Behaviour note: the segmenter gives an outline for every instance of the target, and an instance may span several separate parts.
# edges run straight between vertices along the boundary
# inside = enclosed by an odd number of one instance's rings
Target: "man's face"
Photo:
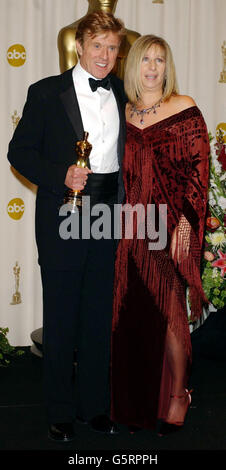
[[[97,79],[101,79],[107,76],[109,72],[113,69],[118,53],[120,45],[120,40],[118,34],[111,32],[110,32],[90,37],[87,33],[84,38],[83,45],[76,41],[77,50],[80,56],[80,63],[83,68],[89,73]]]

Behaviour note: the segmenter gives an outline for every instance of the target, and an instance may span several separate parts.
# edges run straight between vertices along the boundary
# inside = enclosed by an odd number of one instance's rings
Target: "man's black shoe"
[[[49,426],[48,437],[52,440],[60,442],[68,442],[73,440],[74,438],[74,428],[72,423],[57,423],[55,424],[50,424]]]
[[[115,423],[112,421],[111,421],[109,417],[105,415],[99,415],[95,417],[90,421],[90,424],[93,430],[97,432],[113,435],[119,433],[119,430]]]
[[[80,424],[81,424],[85,425],[89,423],[88,420],[84,419],[84,418],[77,415],[76,417],[76,421]]]

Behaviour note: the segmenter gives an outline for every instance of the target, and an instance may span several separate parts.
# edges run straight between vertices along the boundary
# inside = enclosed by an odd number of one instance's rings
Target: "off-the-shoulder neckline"
[[[195,105],[192,106],[187,108],[186,108],[179,112],[171,115],[152,124],[143,128],[140,128],[133,124],[128,121],[126,121],[126,124],[130,126],[131,126],[139,131],[143,132],[146,130],[151,128],[152,127],[160,125],[166,121],[176,117],[181,114],[189,111],[195,108],[198,110],[199,108]]]

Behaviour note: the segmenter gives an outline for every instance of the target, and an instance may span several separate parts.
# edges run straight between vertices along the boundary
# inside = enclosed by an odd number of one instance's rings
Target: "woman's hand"
[[[170,251],[171,256],[175,263],[180,263],[185,260],[188,256],[190,248],[190,242],[191,226],[187,220],[184,215],[182,215],[179,222],[178,226],[174,229],[172,236],[171,242]]]

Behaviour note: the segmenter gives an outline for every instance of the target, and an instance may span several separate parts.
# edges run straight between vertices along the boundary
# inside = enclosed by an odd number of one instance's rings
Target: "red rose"
[[[215,217],[208,217],[206,221],[206,224],[207,228],[213,231],[215,231],[220,225],[220,224],[219,220]]]
[[[206,251],[205,250],[204,255],[205,260],[210,261],[210,262],[214,260],[214,256],[213,253],[209,252],[210,251]]]
[[[226,145],[223,145],[220,153],[218,157],[218,161],[221,163],[223,171],[226,171]]]

